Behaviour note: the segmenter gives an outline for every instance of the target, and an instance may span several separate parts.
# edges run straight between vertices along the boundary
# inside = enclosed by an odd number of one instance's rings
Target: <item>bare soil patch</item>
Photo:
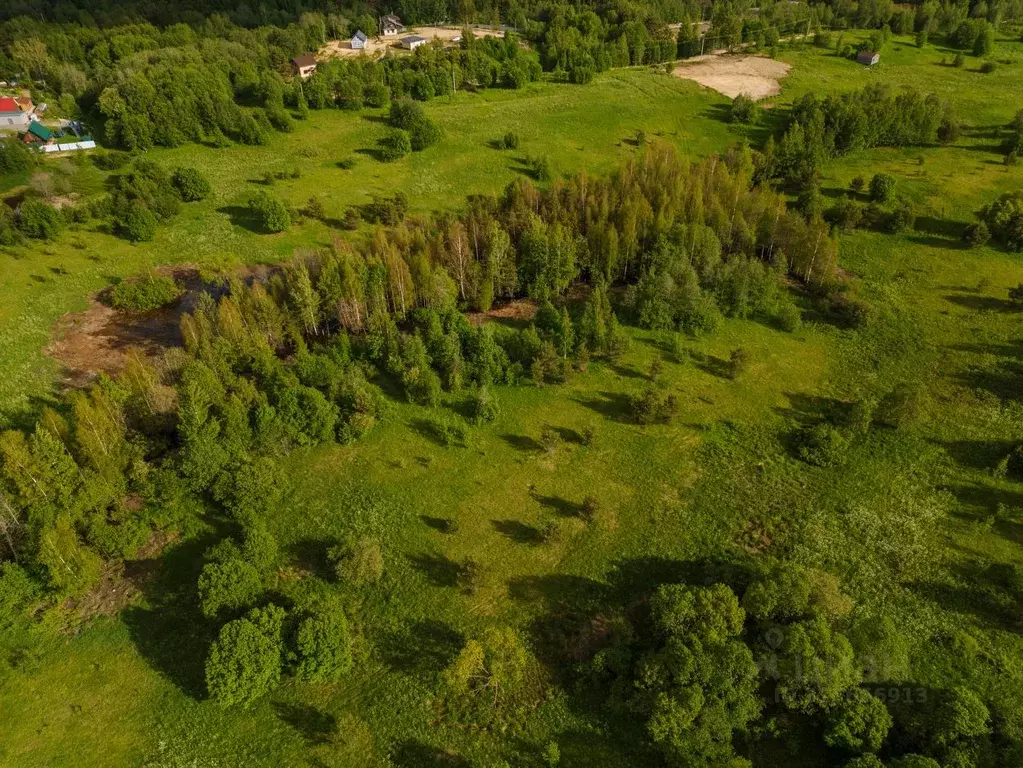
[[[489,321],[502,321],[512,323],[527,323],[536,315],[537,305],[530,299],[515,299],[496,306],[486,313],[474,312],[466,314],[471,324],[479,326]]]
[[[129,351],[136,350],[147,356],[158,357],[167,349],[181,344],[179,325],[182,314],[193,309],[194,298],[202,283],[197,269],[189,267],[156,270],[170,276],[187,289],[183,297],[172,305],[151,312],[131,313],[115,309],[102,302],[105,291],[90,298],[89,306],[85,311],[66,315],[55,326],[53,339],[45,352],[60,363],[62,384],[67,387],[86,387],[101,373],[116,375],[124,369]]]
[[[731,98],[744,94],[755,100],[776,96],[781,92],[780,80],[787,75],[791,65],[762,56],[712,54],[693,58],[674,69],[673,73],[676,77],[691,80]]]

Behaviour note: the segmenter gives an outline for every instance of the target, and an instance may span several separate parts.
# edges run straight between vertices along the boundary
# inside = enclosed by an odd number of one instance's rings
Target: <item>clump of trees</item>
[[[1000,244],[1013,251],[1023,251],[1023,192],[1010,192],[1002,195],[996,200],[979,210],[977,215],[980,220],[979,226],[983,225],[988,233]],[[981,236],[975,227],[973,240],[982,240]]]
[[[110,290],[110,304],[116,308],[140,311],[148,311],[158,309],[174,301],[181,295],[182,291],[173,279],[169,276],[154,274],[148,274],[139,278],[121,281]]]

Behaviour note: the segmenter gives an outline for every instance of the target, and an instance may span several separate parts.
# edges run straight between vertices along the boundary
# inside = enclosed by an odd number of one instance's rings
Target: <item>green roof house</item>
[[[53,139],[53,132],[48,128],[37,121],[31,121],[28,127],[24,139],[26,143],[36,143],[49,144]]]

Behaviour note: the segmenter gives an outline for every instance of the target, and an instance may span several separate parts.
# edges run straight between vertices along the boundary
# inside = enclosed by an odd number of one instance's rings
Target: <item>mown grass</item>
[[[686,574],[706,579],[715,560],[752,566],[776,554],[825,567],[840,577],[863,614],[890,617],[910,641],[912,665],[903,679],[940,688],[963,682],[987,692],[1023,684],[1016,595],[990,579],[991,565],[1023,563],[1023,490],[995,468],[1020,439],[1018,311],[1007,301],[1007,288],[1023,281],[1023,261],[994,248],[963,249],[957,237],[978,206],[1000,192],[1023,187],[1023,169],[1005,169],[985,137],[968,135],[954,147],[860,152],[831,163],[822,182],[827,194],[843,194],[853,176],[889,171],[922,213],[918,231],[898,236],[860,231],[841,236],[841,266],[872,311],[865,327],[846,331],[820,321],[789,335],[756,320],[730,320],[714,338],[690,342],[687,362],[677,362],[664,338],[630,328],[631,348],[617,363],[598,362],[563,386],[496,389],[502,413],[494,424],[470,429],[467,445],[445,446],[433,436],[432,420],[462,421],[462,397],[450,396],[438,410],[393,401],[385,422],[354,446],[302,450],[287,459],[288,494],[279,517],[270,522],[288,558],[279,586],[284,600],[342,592],[350,602],[360,638],[356,671],[339,686],[288,684],[252,708],[222,712],[198,693],[208,627],[199,622],[189,583],[201,545],[185,540],[164,558],[167,581],[156,579],[141,605],[59,643],[30,634],[9,640],[0,703],[6,721],[0,757],[13,764],[55,765],[72,753],[78,765],[372,765],[386,754],[399,766],[427,765],[440,748],[489,765],[500,758],[528,765],[544,741],[558,740],[565,765],[614,766],[644,763],[639,746],[571,690],[555,697],[510,733],[475,732],[440,716],[432,698],[440,671],[470,634],[492,622],[519,626],[547,661],[558,623],[587,615],[615,586]],[[151,246],[134,249],[99,234],[72,234],[89,242],[71,274],[38,285],[27,278],[48,263],[32,250],[19,262],[23,284],[2,287],[42,333],[66,302],[118,270],[129,273],[148,260],[267,260],[326,237],[326,229],[310,222],[281,237],[255,235],[233,225],[219,209],[241,200],[262,168],[290,168],[305,137],[322,153],[303,159],[303,176],[278,188],[296,204],[313,191],[329,196],[328,216],[376,193],[409,188],[416,209],[458,204],[465,193],[498,188],[517,173],[509,156],[484,144],[510,128],[522,134],[527,153],[546,146],[559,170],[610,168],[633,148],[620,141],[642,127],[705,152],[728,143],[731,133],[709,115],[723,100],[648,70],[611,73],[586,89],[542,85],[525,94],[492,93],[428,107],[445,126],[444,144],[393,167],[363,157],[351,172],[332,164],[371,142],[383,126],[363,117],[324,113],[270,148],[219,151],[191,148],[156,154],[169,164],[190,162],[212,171],[217,199],[189,210]],[[792,450],[793,431],[854,399],[882,396],[899,382],[920,385],[927,395],[920,423],[901,432],[879,426],[855,440],[842,467],[810,468]],[[993,125],[1019,108],[1003,97],[1013,67],[989,76],[937,67],[941,52],[897,45],[880,68],[863,75],[927,87],[947,76],[964,79],[948,92],[965,117]],[[380,586],[360,592],[337,584],[324,559],[326,546],[349,534],[376,536],[385,548],[385,576]],[[862,68],[805,47],[786,54],[795,64],[780,101],[789,101],[808,87],[849,88]],[[681,410],[674,424],[640,427],[629,420],[627,398],[649,384],[650,365],[661,358],[660,384],[680,393]],[[459,592],[453,570],[469,555],[487,564],[488,584],[473,596]],[[611,525],[585,524],[578,506],[591,493],[614,513]],[[753,365],[738,381],[724,375],[724,360],[739,345],[752,351]],[[965,632],[998,664],[978,663],[955,638]],[[561,539],[540,544],[536,531],[548,519],[562,522]],[[4,366],[13,374],[39,356],[27,347]],[[550,453],[540,445],[545,426],[564,437]],[[337,723],[351,737],[348,746],[326,743]],[[611,96],[634,105],[607,116]],[[439,531],[440,519],[458,520],[457,533]],[[1002,44],[999,56],[1017,57],[1021,46]],[[75,258],[57,244],[50,259]],[[587,427],[596,431],[592,445],[579,442]],[[495,178],[481,177],[484,159]]]

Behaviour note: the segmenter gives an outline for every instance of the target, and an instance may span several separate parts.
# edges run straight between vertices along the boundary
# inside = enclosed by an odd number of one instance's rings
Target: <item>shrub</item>
[[[298,661],[296,668],[296,674],[300,679],[311,682],[336,682],[352,668],[353,661],[349,626],[343,610],[336,606],[330,606],[304,619],[299,626],[296,638]]]
[[[917,32],[915,38],[915,43],[917,48],[924,48],[928,43],[928,33],[926,29],[924,29]]]
[[[848,448],[848,442],[839,430],[827,423],[822,423],[801,431],[798,440],[798,453],[801,459],[812,465],[823,467],[837,466],[843,462]]]
[[[857,176],[851,180],[850,184],[850,188],[853,192],[860,193],[864,189],[865,185],[865,181],[862,176]]]
[[[732,379],[737,379],[748,371],[752,363],[752,355],[747,349],[740,347],[731,352],[729,360],[729,372]]]
[[[486,386],[482,386],[472,394],[470,402],[470,408],[473,421],[478,425],[495,421],[499,415],[500,411],[496,400],[490,391]]]
[[[485,586],[487,578],[487,572],[485,566],[479,559],[470,556],[465,559],[460,566],[457,574],[456,583],[461,590],[469,594],[475,594]]]
[[[509,150],[518,148],[520,141],[518,134],[514,132],[508,131],[498,142],[499,148]]]
[[[892,725],[892,718],[884,702],[872,695],[862,688],[853,688],[827,716],[827,728],[824,735],[825,741],[828,745],[853,752],[877,752]]]
[[[965,64],[965,57],[961,54],[956,54],[951,65],[956,68],[962,68]]]
[[[878,405],[877,416],[877,421],[896,429],[902,429],[910,427],[919,422],[923,412],[925,401],[925,393],[919,385],[901,384],[881,399]]]
[[[132,201],[120,222],[120,230],[127,239],[133,242],[148,242],[154,239],[157,227],[157,220],[152,211],[139,201]]]
[[[870,199],[876,202],[883,203],[890,201],[894,193],[896,181],[890,174],[880,173],[874,175],[871,180],[869,190]]]
[[[541,543],[548,544],[556,543],[562,539],[564,532],[563,527],[559,521],[551,519],[546,521],[540,526],[538,536]]]
[[[328,552],[328,558],[333,562],[336,574],[339,581],[360,585],[375,584],[381,580],[384,566],[380,545],[374,538],[362,537],[352,544],[333,547]]]
[[[30,578],[27,572],[20,566],[13,562],[0,563],[0,629],[6,629],[19,620],[29,606],[40,596],[41,592],[38,584]]]
[[[730,121],[735,123],[752,124],[757,122],[758,114],[758,108],[755,101],[748,95],[744,93],[740,93],[733,101],[730,107],[729,117]]]
[[[536,181],[543,183],[549,182],[553,180],[553,173],[549,159],[545,156],[530,158],[528,162],[532,175]]]
[[[264,230],[270,233],[277,233],[285,231],[291,225],[291,214],[288,208],[279,198],[267,191],[261,191],[251,198],[250,205]]]
[[[984,74],[989,74],[994,73],[997,69],[997,63],[993,61],[985,61],[980,68],[980,72]]]
[[[1018,154],[1017,150],[1013,149],[1007,153],[1003,161],[1005,166],[1012,167],[1018,165]]]
[[[33,238],[49,240],[54,239],[59,236],[64,227],[64,222],[59,211],[53,206],[40,200],[29,199],[22,203],[18,210],[18,228],[26,235]]]
[[[233,557],[220,562],[206,563],[198,579],[198,591],[201,610],[204,615],[211,618],[224,611],[236,611],[251,606],[263,591],[259,574],[254,566],[239,557]]]
[[[983,222],[978,222],[967,227],[963,235],[963,241],[971,247],[977,248],[986,245],[991,236],[987,225]]]
[[[112,287],[110,294],[110,303],[114,308],[127,310],[144,311],[151,311],[165,306],[176,300],[183,293],[173,279],[167,276],[150,274],[133,280],[125,280]]]
[[[382,159],[387,162],[392,162],[405,157],[412,152],[412,144],[410,135],[408,131],[400,129],[392,129],[381,141],[381,151]]]
[[[787,301],[781,304],[776,313],[775,317],[778,327],[782,330],[789,333],[794,333],[800,329],[802,322],[801,312],[795,304]]]
[[[211,192],[211,185],[202,173],[195,168],[181,167],[174,170],[172,177],[172,183],[182,200],[188,202],[201,201],[208,197]]]
[[[208,692],[211,698],[222,706],[247,704],[272,690],[280,681],[282,669],[282,646],[281,635],[285,612],[278,606],[270,605],[264,608],[254,609],[243,618],[229,622],[221,628],[218,638],[214,641],[205,665],[205,674]]]
[[[915,225],[916,217],[910,205],[906,203],[900,203],[887,219],[887,229],[893,233],[901,233],[911,230]]]
[[[441,137],[441,131],[438,125],[431,120],[425,118],[415,124],[409,129],[410,143],[412,151],[421,151],[435,144]]]
[[[16,136],[12,136],[5,139],[0,140],[0,175],[22,173],[31,169],[36,164],[36,158],[31,149],[25,144],[18,140]]]
[[[1023,252],[1023,191],[1002,194],[999,199],[981,209],[977,214],[979,219],[986,225],[992,236],[999,242],[1011,250]]]
[[[659,388],[649,387],[640,394],[632,398],[631,409],[634,420],[640,424],[667,423],[673,418],[677,409],[677,399],[675,395]]]
[[[422,105],[409,99],[397,99],[391,102],[389,114],[389,123],[392,127],[408,131],[417,123],[423,120],[427,119]]]

